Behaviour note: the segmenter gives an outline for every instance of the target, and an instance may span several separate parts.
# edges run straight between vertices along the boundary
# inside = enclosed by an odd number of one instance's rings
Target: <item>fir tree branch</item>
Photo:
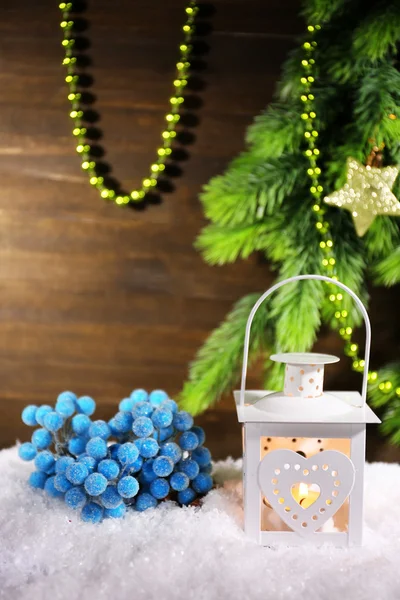
[[[248,153],[244,153],[237,159],[233,161],[224,175],[213,178],[204,188],[201,198],[206,216],[214,223],[224,226],[248,225],[261,220],[265,214],[271,214],[280,207],[286,197],[290,195],[295,186],[305,186],[307,182],[304,165],[304,157],[300,154],[265,161]]]
[[[285,152],[297,153],[303,138],[303,129],[302,124],[298,117],[299,113],[299,103],[298,101],[292,105],[273,104],[263,113],[255,118],[254,123],[249,128],[246,135],[246,141],[252,148],[252,156],[260,158],[264,160],[271,158],[277,159]]]
[[[232,228],[222,227],[218,225],[212,225],[205,227],[199,236],[196,243],[196,247],[202,252],[205,259],[210,265],[221,265],[234,262],[238,258],[246,259],[255,251],[265,250],[269,244],[267,237],[271,230],[271,224],[267,222],[262,222],[251,225]],[[282,219],[280,219],[280,225],[282,225]],[[274,228],[280,229],[279,225]]]
[[[194,361],[190,366],[188,380],[184,387],[180,397],[180,406],[194,415],[199,414],[217,401],[222,394],[230,390],[236,382],[239,375],[243,354],[245,326],[251,310],[261,294],[252,294],[243,298],[238,302],[222,324],[214,330],[198,353]],[[265,304],[257,312],[253,321],[250,339],[250,349],[249,353],[250,361],[266,348],[271,335],[267,328],[269,319]]]
[[[400,7],[399,3],[377,3],[377,8],[368,13],[366,17],[355,31],[353,46],[356,54],[368,59],[372,62],[376,62],[396,50],[396,45],[400,37]]]
[[[374,279],[377,284],[382,284],[386,286],[391,286],[400,283],[400,246],[398,246],[392,254],[390,254],[385,258],[375,265],[374,271]]]
[[[390,435],[391,442],[400,446],[400,397],[397,393],[397,390],[400,389],[400,363],[392,363],[381,369],[377,380],[369,383],[369,398],[372,406],[377,409],[381,415],[383,422],[381,426],[382,432],[386,435]],[[383,394],[379,386],[388,382],[391,384],[390,389],[386,389]]]

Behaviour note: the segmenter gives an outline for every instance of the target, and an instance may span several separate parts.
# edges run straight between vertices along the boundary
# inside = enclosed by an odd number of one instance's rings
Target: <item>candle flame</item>
[[[299,485],[299,496],[304,498],[308,496],[308,485],[305,483],[301,482]]]

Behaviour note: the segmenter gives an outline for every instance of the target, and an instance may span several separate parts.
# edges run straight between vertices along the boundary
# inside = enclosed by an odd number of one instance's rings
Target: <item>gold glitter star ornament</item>
[[[390,166],[381,168],[370,166],[366,166],[354,159],[349,157],[347,161],[347,181],[343,187],[323,199],[326,204],[343,208],[350,211],[352,215],[357,235],[361,238],[366,232],[377,215],[394,216],[400,216],[400,203],[391,190],[399,172],[398,167]]]

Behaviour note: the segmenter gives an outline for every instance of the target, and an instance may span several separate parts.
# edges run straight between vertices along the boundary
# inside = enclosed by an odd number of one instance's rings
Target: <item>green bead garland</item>
[[[194,22],[198,9],[195,0],[191,0],[185,9],[186,20],[182,28],[184,35],[183,41],[179,47],[180,56],[176,66],[177,72],[173,82],[174,92],[170,99],[171,110],[165,116],[166,124],[161,134],[161,144],[157,151],[157,158],[150,167],[148,176],[142,180],[140,188],[131,191],[130,195],[123,195],[117,194],[116,190],[106,186],[104,178],[98,175],[97,165],[90,153],[91,149],[90,140],[86,138],[87,129],[85,125],[84,113],[80,107],[81,94],[79,82],[79,73],[76,68],[77,59],[74,52],[75,41],[74,36],[73,2],[63,2],[59,5],[62,15],[60,26],[63,34],[62,45],[65,55],[62,63],[65,67],[67,72],[65,80],[68,85],[68,99],[72,105],[69,115],[73,123],[73,133],[77,142],[76,150],[81,158],[81,167],[87,174],[91,185],[96,188],[103,199],[112,201],[119,205],[142,202],[149,191],[156,186],[158,176],[165,168],[165,163],[172,150],[171,146],[176,135],[176,126],[179,121],[179,109],[184,101],[183,92],[189,75],[190,65],[191,42],[194,29]]]
[[[304,124],[304,137],[307,148],[304,153],[308,160],[309,164],[307,172],[311,182],[310,191],[314,201],[312,208],[316,221],[316,226],[321,238],[320,247],[323,252],[322,265],[328,276],[335,280],[339,279],[337,275],[333,240],[331,238],[329,222],[325,220],[326,207],[322,202],[323,187],[319,180],[322,171],[318,165],[318,158],[320,154],[317,143],[319,133],[316,124],[317,115],[315,110],[314,101],[313,85],[315,81],[315,64],[314,53],[318,43],[314,38],[316,32],[320,30],[321,25],[308,25],[309,39],[303,43],[304,57],[301,62],[304,73],[300,80],[302,87],[300,99],[303,106],[301,117]],[[329,299],[335,306],[335,316],[338,326],[339,334],[345,342],[345,354],[352,358],[352,369],[358,372],[363,372],[365,361],[359,358],[358,351],[358,344],[352,342],[352,329],[347,322],[348,312],[342,309],[341,302],[344,296],[331,285]],[[380,381],[378,388],[384,394],[390,393],[393,388],[392,381]],[[369,371],[368,380],[374,382],[378,380],[379,374],[375,371]],[[400,397],[400,388],[396,388],[396,395]]]

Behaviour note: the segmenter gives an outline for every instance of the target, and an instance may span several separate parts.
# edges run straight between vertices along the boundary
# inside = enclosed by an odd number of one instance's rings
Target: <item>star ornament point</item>
[[[396,166],[390,166],[381,168],[364,165],[355,159],[347,158],[347,180],[343,187],[324,198],[324,202],[329,205],[350,210],[357,234],[360,238],[366,233],[376,216],[380,215],[393,216],[400,216],[400,203],[391,190],[400,170]]]

